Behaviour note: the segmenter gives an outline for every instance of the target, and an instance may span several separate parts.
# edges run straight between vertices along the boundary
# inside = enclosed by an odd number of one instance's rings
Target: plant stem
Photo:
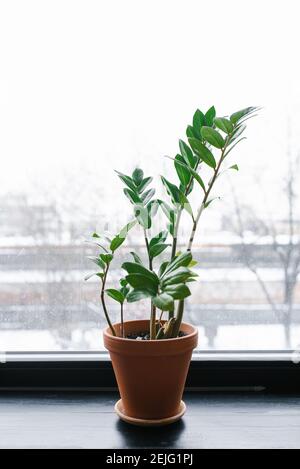
[[[156,308],[151,300],[151,306],[150,325],[149,323],[150,329],[150,340],[155,340],[156,336]],[[150,255],[149,243],[147,233],[145,228],[144,230],[144,237],[147,251],[149,260],[149,268],[152,272],[153,270],[153,266],[152,259]]]
[[[121,314],[121,337],[123,338],[125,337],[124,332],[124,325],[123,310],[123,303],[121,303],[120,308],[121,312],[120,310]]]
[[[187,251],[191,251],[193,242],[200,218],[202,214],[213,186],[217,178],[221,166],[225,156],[225,154],[231,134],[226,138],[226,141],[221,153],[220,159],[214,171],[213,177],[209,183],[208,187],[204,194],[201,204],[198,209],[196,217],[193,223],[192,229],[187,247]],[[177,337],[179,332],[183,316],[184,308],[184,300],[179,300],[176,317],[176,322],[173,329],[172,337]]]
[[[108,324],[113,336],[116,336],[116,332],[110,320],[106,306],[105,299],[105,287],[107,276],[107,275],[109,268],[109,264],[108,264],[105,269],[104,274],[102,281],[102,285],[100,295],[102,305],[105,316]]]

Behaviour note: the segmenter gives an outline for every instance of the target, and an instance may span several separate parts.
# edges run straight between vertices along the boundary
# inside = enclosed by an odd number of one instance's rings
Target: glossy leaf
[[[115,170],[115,171],[119,177],[128,187],[129,188],[134,191],[135,189],[135,185],[133,180],[128,176],[120,172]]]
[[[161,277],[167,268],[169,264],[169,261],[167,261],[163,262],[160,266],[158,276]]]
[[[143,179],[144,174],[142,169],[138,168],[137,168],[133,171],[132,175],[132,178],[136,186],[139,186],[141,183]]]
[[[85,282],[86,281],[90,279],[90,278],[94,276],[99,276],[97,277],[103,278],[103,275],[105,274],[101,273],[94,273],[90,274],[84,277]]]
[[[107,295],[116,301],[121,304],[125,301],[125,297],[124,296],[119,290],[113,289],[107,289],[105,290],[107,294]]]
[[[150,291],[154,296],[157,292],[158,287],[157,285],[152,279],[147,276],[137,273],[133,273],[131,274],[130,274],[125,277],[128,282],[133,288],[141,290],[145,290]]]
[[[142,202],[139,196],[133,190],[126,188],[123,191],[126,196],[130,201],[133,204],[137,204]]]
[[[252,114],[258,110],[258,108],[256,107],[248,107],[234,113],[230,116],[230,121],[234,124],[235,124],[240,120],[245,117]]]
[[[116,235],[112,240],[110,244],[110,248],[112,252],[113,252],[121,246],[125,240],[129,231],[137,224],[136,220],[133,220],[126,224],[122,229],[119,234]]]
[[[172,297],[166,293],[162,293],[153,298],[153,304],[158,308],[163,311],[169,311],[174,309],[174,301]]]
[[[186,130],[186,136],[189,138],[197,138],[197,136],[192,126],[189,125]],[[201,138],[201,134],[200,137],[198,135],[198,139],[199,138]]]
[[[203,113],[198,109],[197,109],[193,117],[193,135],[191,135],[191,137],[195,137],[199,139],[202,139],[200,130],[203,125],[205,125],[205,117]],[[186,136],[190,137],[189,135]]]
[[[163,243],[167,239],[168,233],[169,232],[165,231],[166,230],[160,232],[150,240],[149,246],[150,248],[158,243]]]
[[[174,300],[178,300],[183,299],[191,295],[190,289],[184,284],[182,282],[181,284],[175,285],[170,285],[165,288],[164,291],[174,298]]]
[[[151,247],[150,246],[149,254],[152,259],[156,257],[162,253],[166,248],[170,246],[170,244],[161,243],[157,243],[159,244],[156,244]]]
[[[151,280],[153,284],[158,285],[159,281],[159,280],[156,274],[142,265],[137,263],[131,262],[125,262],[122,264],[122,268],[128,272],[130,274],[140,274],[147,277]],[[127,278],[126,279],[128,282]]]
[[[112,260],[113,259],[113,255],[111,254],[106,254],[102,253],[101,255],[100,253],[100,258],[102,259],[105,264],[109,264]]]
[[[192,168],[187,168],[187,165],[179,160],[177,162],[178,167],[179,166],[185,167],[189,175],[189,180],[192,175],[195,180],[196,180],[204,191],[206,190],[205,187],[205,185],[202,179],[198,173],[197,172],[197,171]]]
[[[104,262],[100,257],[92,256],[88,256],[88,259],[95,263],[98,266],[104,270],[106,267],[105,263]]]
[[[199,155],[200,159],[209,166],[213,168],[217,167],[216,166],[216,162],[214,157],[212,153],[203,143],[196,139],[189,139],[189,142],[192,148],[195,152],[195,153]],[[210,129],[208,130],[212,130],[214,129]]]
[[[138,289],[133,289],[127,296],[127,300],[130,304],[131,303],[145,299],[153,296],[153,292],[149,290],[145,289],[140,290]]]
[[[165,177],[161,176],[162,181],[164,185],[174,204],[180,204],[180,192],[178,188],[172,183],[168,181]]]
[[[220,149],[224,147],[225,143],[225,142],[221,134],[216,130],[212,128],[205,126],[201,128],[201,131],[202,137],[209,143],[215,147]]]
[[[205,117],[205,122],[206,126],[212,127],[214,123],[214,120],[216,116],[216,111],[214,106],[213,106],[206,112]]]
[[[150,189],[148,190],[141,195],[141,199],[145,206],[148,202],[149,202],[155,193],[155,189]]]
[[[182,156],[182,155],[177,154],[174,160],[174,165],[179,179],[184,188],[186,188],[190,181],[190,173],[183,157]]]
[[[180,140],[179,141],[179,146],[181,154],[184,159],[184,160],[188,166],[194,167],[195,163],[195,159],[192,152],[190,148],[184,141]]]
[[[142,182],[138,185],[137,189],[139,193],[143,192],[150,183],[152,182],[153,178],[151,177],[146,177],[146,178],[142,180]]]
[[[130,253],[134,259],[135,262],[142,265],[142,261],[140,257],[134,252],[130,252]]]
[[[233,125],[231,121],[223,117],[219,117],[214,119],[214,122],[217,128],[223,131],[224,133],[229,134],[233,131]]]
[[[148,229],[151,227],[151,216],[150,218],[148,209],[141,204],[136,204],[134,207],[134,215],[139,223],[143,228]]]

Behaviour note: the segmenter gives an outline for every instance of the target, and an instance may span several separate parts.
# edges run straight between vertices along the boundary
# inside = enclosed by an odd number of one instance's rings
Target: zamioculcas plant
[[[198,109],[193,116],[193,123],[187,127],[185,140],[179,140],[179,153],[172,159],[178,178],[177,183],[161,176],[161,180],[166,192],[166,200],[155,198],[155,190],[151,188],[152,178],[146,175],[137,167],[130,176],[116,172],[124,185],[123,192],[132,205],[132,219],[114,238],[96,234],[92,235],[100,254],[90,259],[98,266],[98,271],[92,275],[98,276],[101,282],[100,294],[101,302],[108,326],[104,333],[104,345],[109,350],[122,399],[116,405],[116,411],[121,418],[131,423],[145,425],[166,424],[176,420],[184,414],[185,406],[181,399],[192,352],[197,345],[198,330],[191,325],[183,322],[184,302],[191,293],[189,285],[196,277],[193,267],[196,263],[192,257],[192,247],[201,215],[213,201],[212,191],[221,174],[227,170],[238,170],[238,166],[229,162],[229,156],[234,147],[244,139],[245,123],[258,108],[250,107],[237,112],[228,117],[216,117],[215,107],[211,107],[205,114]],[[115,261],[117,251],[125,240],[128,232],[139,225],[143,233],[147,262],[143,262],[136,252],[131,252],[131,258],[121,265],[124,272],[117,288],[107,288],[107,280],[111,264]],[[142,300],[149,301],[149,318],[145,320],[124,321],[124,306],[126,302],[133,303]],[[177,250],[179,226],[183,211],[187,212],[190,219],[190,234],[185,248],[181,253]],[[107,295],[120,305],[120,323],[112,324],[106,303]],[[157,210],[162,210],[167,222],[165,231],[155,230]],[[194,211],[189,196],[194,188],[198,190],[198,206]]]
[[[117,335],[106,307],[105,294],[120,304],[122,329],[122,336],[124,336],[124,328],[123,311],[125,302],[136,302],[149,297],[151,305],[149,329],[149,338],[158,340],[177,337],[179,333],[184,311],[184,300],[191,294],[188,283],[195,280],[196,275],[191,269],[196,263],[192,258],[191,250],[201,215],[214,199],[210,198],[212,190],[219,176],[227,169],[238,170],[237,164],[230,164],[224,167],[233,148],[244,139],[245,123],[258,109],[254,107],[249,107],[233,114],[229,117],[216,117],[215,107],[211,107],[205,114],[198,109],[194,114],[192,125],[188,125],[186,131],[187,141],[179,140],[179,151],[173,160],[179,182],[175,183],[162,176],[161,180],[168,194],[168,201],[153,198],[156,191],[150,187],[153,177],[145,177],[141,168],[136,168],[131,176],[115,171],[125,186],[123,192],[133,206],[133,219],[115,237],[111,238],[94,233],[95,243],[100,251],[98,256],[90,258],[100,270],[86,278],[96,275],[101,279],[101,290],[100,297],[104,313],[112,334]],[[116,289],[106,289],[107,276],[117,250],[125,240],[127,234],[137,223],[142,227],[148,259],[148,264],[144,265],[137,253],[132,252],[132,261],[123,262],[124,278],[120,279],[120,287]],[[183,209],[187,211],[191,218],[191,230],[185,252],[177,254],[177,237]],[[153,224],[158,209],[162,210],[168,219],[167,231],[162,231],[150,239],[148,233]],[[195,186],[199,186],[199,203],[196,212],[192,209],[189,196]],[[154,260],[167,249],[171,250],[169,260],[155,267]],[[210,171],[209,179],[205,182],[202,169],[205,165]],[[168,311],[168,319],[165,323],[161,321],[164,311]],[[159,317],[156,310],[160,311]]]

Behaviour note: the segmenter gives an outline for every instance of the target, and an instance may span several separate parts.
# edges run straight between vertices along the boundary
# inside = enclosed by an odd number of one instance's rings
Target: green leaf
[[[153,292],[149,290],[145,289],[140,290],[138,289],[133,289],[127,296],[127,300],[130,304],[131,303],[142,300],[153,296]]]
[[[177,154],[174,160],[174,165],[179,179],[184,188],[189,184],[190,178],[190,173],[184,159],[181,155]]]
[[[128,272],[128,274],[140,274],[144,276],[149,278],[152,282],[153,284],[158,285],[159,281],[159,280],[156,274],[142,265],[134,262],[125,262],[122,264],[122,268]]]
[[[128,176],[120,172],[115,170],[115,171],[119,177],[130,189],[134,191],[135,189],[135,185],[133,180]]]
[[[147,276],[137,273],[134,273],[130,274],[125,277],[128,282],[133,288],[141,290],[146,290],[152,292],[150,293],[154,295],[156,294],[158,289],[158,285],[151,279]],[[139,264],[134,264],[137,265]]]
[[[235,124],[240,120],[245,117],[252,114],[259,109],[256,107],[248,107],[234,113],[230,116],[230,121],[234,124]]]
[[[168,267],[165,272],[165,274],[175,270],[180,267],[187,267],[190,263],[192,260],[192,254],[189,252],[185,252],[181,254],[180,254],[173,259],[170,263]]]
[[[132,220],[126,224],[121,230],[119,234],[119,235],[124,237],[125,238],[126,238],[128,233],[137,223],[137,221],[136,220]]]
[[[125,240],[125,238],[120,236],[121,235],[117,235],[111,242],[110,247],[111,251],[113,252],[121,246]]]
[[[206,126],[212,127],[214,122],[214,119],[216,115],[216,111],[214,106],[213,106],[206,112],[205,116],[205,120]]]
[[[215,147],[220,149],[224,147],[225,143],[224,139],[218,131],[210,127],[204,126],[201,130],[202,137],[209,143]]]
[[[136,186],[139,186],[141,183],[143,179],[144,174],[142,169],[138,168],[137,168],[133,171],[132,175],[132,178]]]
[[[187,198],[183,192],[181,190],[180,193],[180,203],[183,208],[190,214],[193,220],[194,220],[194,218],[192,208]]]
[[[182,282],[181,284],[175,285],[170,285],[165,288],[164,291],[170,295],[174,300],[178,300],[183,299],[191,295],[190,289],[184,284]]]
[[[160,205],[158,201],[159,200],[151,200],[147,205],[147,210],[150,217],[151,218],[153,218],[156,214]]]
[[[246,125],[240,124],[240,125],[236,127],[236,128],[232,134],[229,141],[231,145],[231,143],[232,143],[239,138],[241,134],[245,131],[246,127]]]
[[[189,138],[196,138],[197,136],[194,131],[193,127],[189,125],[186,130],[186,136]],[[201,134],[200,137],[198,138],[201,138]]]
[[[233,125],[230,120],[227,119],[223,117],[213,119],[216,126],[217,127],[221,130],[227,134],[230,134],[233,130]]]
[[[232,145],[231,146],[226,152],[224,156],[224,158],[227,157],[227,156],[235,147],[237,145],[242,141],[246,139],[246,137],[243,137],[238,140]]]
[[[85,282],[86,281],[90,279],[90,278],[94,276],[99,276],[97,277],[103,278],[103,275],[105,274],[101,273],[94,273],[90,274],[84,277]]]
[[[163,243],[167,239],[168,233],[167,231],[160,231],[156,236],[152,238],[149,244],[149,247],[151,247],[158,243]]]
[[[165,214],[169,221],[168,227],[168,230],[173,237],[174,234],[175,218],[175,210],[172,208],[165,202],[159,199],[158,198],[158,202],[164,214]]]
[[[112,260],[113,259],[113,255],[111,254],[106,254],[102,253],[101,255],[100,253],[100,258],[102,259],[105,264],[109,264]]]
[[[140,257],[134,252],[130,252],[130,253],[134,259],[135,262],[142,265],[142,261]]]
[[[120,279],[120,283],[121,287],[126,287],[128,283],[127,282],[125,278],[121,278],[123,279]]]
[[[201,131],[201,127],[205,124],[205,117],[203,113],[198,109],[197,109],[193,117],[193,135],[189,136],[189,135],[186,136],[191,137],[195,137],[199,139],[202,139],[200,129]]]
[[[152,182],[153,178],[151,177],[146,177],[146,178],[142,180],[142,181],[137,188],[137,189],[139,193],[143,192],[148,185]]]
[[[151,247],[150,246],[149,252],[150,258],[154,258],[161,254],[166,248],[170,246],[170,244],[161,243],[157,243],[159,244],[156,244]]]
[[[136,204],[134,207],[134,214],[136,218],[139,223],[143,228],[148,229],[151,227],[151,216],[150,218],[148,209],[141,204]]]
[[[125,301],[125,297],[124,296],[119,290],[113,289],[107,289],[105,290],[107,294],[107,295],[116,301],[121,304]]]
[[[232,169],[238,171],[239,171],[239,168],[237,164],[235,164],[231,166],[227,169]]]
[[[161,175],[161,179],[168,193],[171,197],[173,203],[176,204],[180,204],[180,190],[172,183],[162,176]]]
[[[148,202],[149,202],[155,193],[155,189],[150,189],[148,190],[141,195],[141,199],[145,206]]]
[[[163,262],[160,266],[158,276],[161,277],[167,268],[169,264],[169,261],[167,261]]]
[[[175,270],[171,272],[168,272],[164,275],[163,280],[163,286],[165,287],[169,285],[174,285],[185,282],[190,278],[197,275],[191,271],[191,270],[186,267],[180,267]]]
[[[215,197],[206,202],[206,205],[205,203],[204,208],[206,208],[215,200],[220,200],[220,197]]]
[[[100,257],[90,256],[88,256],[88,259],[95,263],[98,266],[104,270],[106,267],[105,263],[103,261]]]
[[[101,236],[99,236],[95,231],[92,235],[93,238],[101,238]]]
[[[197,171],[192,168],[188,167],[187,166],[184,162],[183,164],[179,159],[177,162],[178,167],[179,166],[184,166],[189,174],[189,179],[191,176],[191,174],[194,178],[199,184],[204,191],[206,190],[205,187],[204,183],[202,179],[198,173],[197,172]]]
[[[216,168],[216,162],[214,157],[210,150],[206,147],[203,143],[196,139],[189,139],[189,142],[192,148],[195,152],[197,154],[198,154],[202,161],[212,168]],[[207,127],[203,127],[203,129],[206,128],[207,130]],[[214,129],[210,129],[208,130],[212,130]]]
[[[136,224],[137,223],[136,220],[134,220],[130,222],[123,227],[119,234],[116,235],[112,240],[110,244],[110,250],[113,252],[121,246],[125,240],[130,229],[132,229]]]
[[[158,308],[163,311],[169,311],[174,309],[174,301],[172,297],[166,293],[162,293],[153,298],[153,304]]]
[[[139,196],[133,190],[126,188],[123,191],[126,196],[130,201],[131,203],[135,204],[142,203],[142,202]]]
[[[179,146],[181,154],[184,159],[184,160],[188,166],[194,167],[195,163],[195,159],[191,150],[187,144],[184,141],[180,140],[179,141]]]

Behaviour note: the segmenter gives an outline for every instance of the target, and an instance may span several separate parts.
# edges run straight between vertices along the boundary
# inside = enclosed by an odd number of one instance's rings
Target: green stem
[[[115,330],[112,324],[106,307],[105,298],[105,286],[108,272],[109,268],[109,264],[108,264],[105,269],[104,274],[102,281],[102,285],[100,295],[102,305],[106,320],[108,324],[110,329],[113,336],[115,336],[117,335]]]
[[[221,153],[220,159],[214,171],[214,173],[206,191],[204,192],[204,196],[201,204],[198,209],[196,217],[193,223],[192,229],[187,247],[187,251],[191,251],[193,242],[200,218],[202,214],[213,186],[217,178],[221,166],[225,156],[225,154],[231,134],[227,138],[224,146]],[[174,327],[172,336],[177,337],[179,332],[182,321],[184,309],[184,300],[180,300],[178,304],[177,312],[176,317],[176,322]]]
[[[155,340],[156,336],[156,307],[154,306],[152,300],[151,302],[151,311],[149,329],[150,327],[150,340]],[[145,228],[144,230],[144,236],[149,262],[149,268],[152,272],[153,270],[153,266],[152,259],[150,255],[150,251],[148,238],[147,233]]]
[[[121,314],[121,337],[123,338],[125,337],[124,330],[124,325],[123,310],[123,304],[122,302],[120,306],[121,310],[120,312]]]

